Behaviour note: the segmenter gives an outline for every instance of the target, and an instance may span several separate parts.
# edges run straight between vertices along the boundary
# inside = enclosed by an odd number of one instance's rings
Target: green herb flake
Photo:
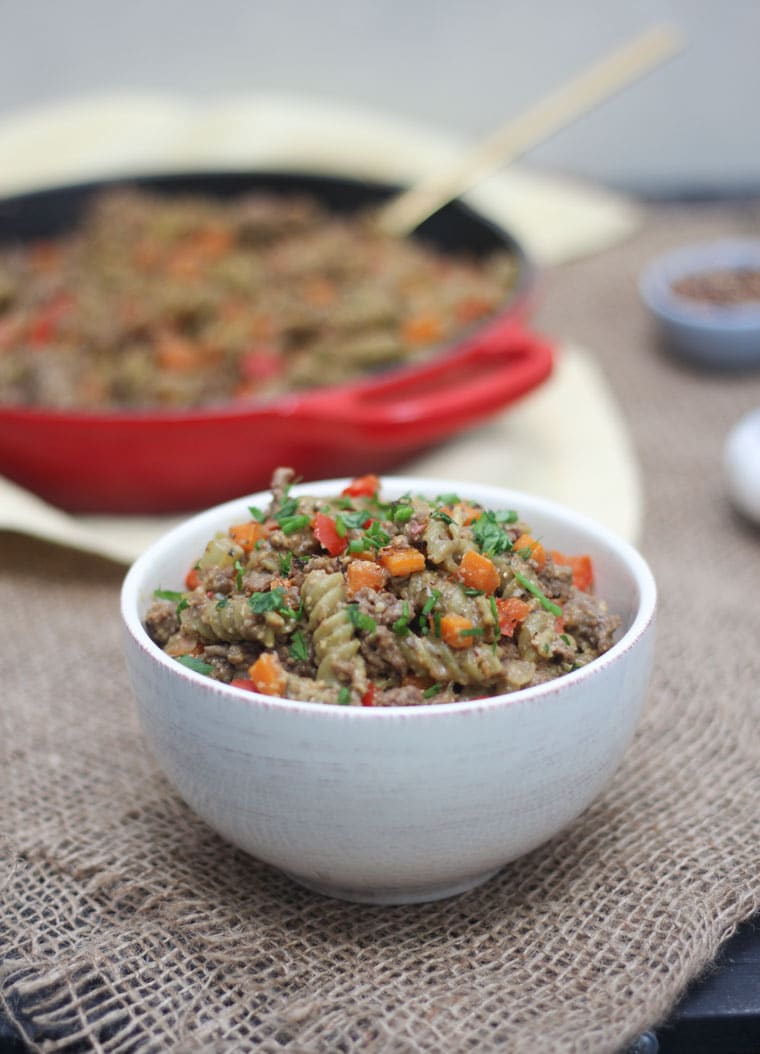
[[[403,524],[407,523],[412,517],[414,514],[414,507],[410,504],[399,504],[391,508],[390,517],[394,523]]]
[[[348,549],[348,553],[364,552],[366,547],[363,539],[354,539],[349,542]]]
[[[183,598],[183,592],[159,589],[155,589],[153,594],[154,598],[179,603]]]
[[[289,574],[292,565],[293,553],[289,551],[278,553],[280,570],[284,574]]]
[[[490,556],[496,555],[512,550],[512,542],[493,512],[485,510],[475,522],[472,527],[473,538],[479,546],[483,554]]]
[[[360,609],[359,604],[348,604],[346,609],[349,619],[354,627],[372,633],[376,631],[376,621]]]
[[[432,685],[426,689],[422,693],[424,698],[431,698],[443,691],[445,686],[439,683],[437,683]]]
[[[282,524],[282,520],[286,519],[296,513],[298,505],[296,498],[286,498],[280,507],[275,517],[278,523]]]
[[[496,510],[493,515],[497,522],[504,524],[511,524],[517,522],[519,517],[517,511],[513,510]]]
[[[370,518],[366,510],[355,510],[339,514],[336,518],[336,525],[339,535],[344,536],[347,529],[358,529],[363,528]]]
[[[190,606],[187,598],[183,596],[177,605],[176,612],[178,617],[184,610]]]
[[[421,614],[425,616],[429,615],[442,595],[440,591],[434,589],[423,606]]]
[[[238,558],[233,565],[236,572],[236,587],[238,591],[242,591],[243,576],[245,568]]]
[[[292,635],[289,651],[290,656],[297,661],[307,661],[309,656],[308,649],[306,642],[301,631],[297,631]]]
[[[249,506],[248,508],[252,518],[258,522],[263,523],[266,518],[266,513],[262,511],[262,510],[255,506]]]
[[[278,517],[278,522],[282,531],[285,535],[290,535],[302,529],[310,524],[311,518],[305,514],[298,514]]]
[[[489,596],[489,604],[492,617],[495,625],[499,625],[499,617],[498,610],[494,596]]]
[[[378,521],[374,521],[364,532],[363,538],[365,543],[365,547],[369,546],[374,549],[378,549],[388,545],[390,541],[390,537],[381,527]]]
[[[568,635],[563,633],[560,638],[566,645],[571,646],[571,641]]]
[[[448,492],[437,496],[436,501],[437,504],[449,506],[462,503],[460,498],[456,493]]]
[[[535,597],[543,608],[556,616],[562,616],[562,609],[557,605],[548,599],[539,587],[533,584],[532,582],[519,572],[514,572],[516,579],[523,589],[524,589]]]
[[[410,612],[409,603],[404,599],[402,606],[402,616],[395,620],[392,626],[393,631],[400,636],[407,636],[410,632],[409,624]]]
[[[218,609],[224,609],[229,605],[230,601],[228,597],[223,597],[217,602],[216,607]]]
[[[204,675],[210,675],[214,670],[213,665],[209,664],[194,656],[186,654],[178,657],[177,661],[189,669]]]
[[[466,596],[480,596],[484,595],[484,591],[473,587],[463,587],[463,591]]]
[[[270,611],[278,611],[284,607],[284,592],[280,587],[276,587],[267,592],[256,592],[252,593],[248,600],[249,605],[255,614],[263,614]]]
[[[484,636],[484,627],[474,627],[466,629],[460,630],[459,636],[464,638]]]
[[[431,519],[435,519],[440,520],[447,524],[452,524],[454,521],[450,515],[445,512],[441,510],[437,510],[431,514]]]
[[[441,638],[441,613],[435,609],[433,612],[433,618],[434,634],[437,638]]]
[[[346,706],[350,704],[351,697],[349,688],[345,686],[342,686],[339,692],[337,701],[338,705]]]

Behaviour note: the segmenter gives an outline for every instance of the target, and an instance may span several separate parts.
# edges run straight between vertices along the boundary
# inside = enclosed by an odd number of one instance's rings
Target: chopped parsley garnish
[[[439,683],[437,683],[432,685],[423,691],[423,697],[427,699],[432,697],[438,694],[443,691],[445,686]]]
[[[562,616],[562,609],[557,605],[548,599],[539,587],[535,585],[527,578],[519,572],[514,572],[515,577],[522,588],[536,597],[543,608],[556,616]]]
[[[153,594],[154,598],[170,601],[177,603],[183,599],[183,594],[182,592],[159,589],[155,589]]]
[[[348,604],[346,609],[349,619],[354,627],[365,631],[371,633],[376,630],[376,623],[374,619],[361,610],[358,604]]]
[[[214,671],[214,666],[198,658],[189,654],[185,654],[178,657],[177,661],[186,667],[196,672],[207,675]]]
[[[242,590],[243,575],[245,568],[239,559],[234,562],[234,568],[236,572],[236,587],[238,591]]]
[[[342,686],[339,692],[337,701],[338,705],[350,705],[350,691],[348,687]]]
[[[518,555],[523,559],[527,561],[531,558],[533,551],[533,545],[521,549],[517,551]]]
[[[176,612],[177,616],[179,616],[183,610],[189,607],[189,602],[187,598],[183,596],[177,605]]]
[[[278,553],[280,569],[283,574],[288,574],[291,570],[293,554],[290,550],[279,554]]]
[[[340,513],[336,518],[336,528],[340,536],[344,536],[347,529],[357,529],[362,528],[371,518],[366,510],[353,511]]]
[[[434,589],[423,606],[421,614],[425,616],[429,615],[442,595],[440,591]]]
[[[300,610],[294,611],[285,605],[285,596],[282,588],[276,587],[267,592],[253,592],[247,602],[255,614],[264,614],[271,611],[275,611],[283,616],[296,619],[300,617]]]
[[[308,647],[301,631],[297,631],[292,635],[289,651],[290,656],[297,661],[308,661]]]
[[[493,514],[498,523],[514,524],[518,519],[518,513],[514,510],[496,510]]]
[[[497,605],[494,597],[490,595],[489,600],[489,604],[494,624],[498,626],[499,622],[499,617]]]
[[[218,609],[223,609],[229,605],[230,601],[228,597],[223,597],[217,602],[216,607]]]
[[[451,516],[447,513],[442,510],[437,510],[431,514],[431,519],[435,519],[440,520],[446,523],[446,524],[450,524],[454,522]]]
[[[378,549],[390,543],[390,536],[382,529],[378,521],[373,521],[363,534],[364,548],[368,547]]]
[[[278,523],[282,524],[283,519],[285,519],[291,516],[296,512],[298,504],[296,498],[286,498],[280,507],[275,517]]]
[[[296,514],[282,517],[278,517],[280,528],[285,535],[289,535],[309,525],[311,521],[310,517],[305,514]]]
[[[566,645],[571,646],[571,641],[568,635],[563,633],[560,638]]]
[[[465,638],[482,636],[484,633],[484,627],[473,627],[461,630],[460,629],[459,636]]]
[[[404,600],[402,606],[402,615],[394,621],[392,628],[395,633],[401,636],[407,636],[410,632],[409,624],[410,612],[408,601]]]
[[[441,636],[441,615],[439,611],[434,610],[432,614],[434,631],[434,635],[438,638],[442,637]]]
[[[266,518],[266,514],[262,510],[255,506],[249,506],[249,511],[253,519],[260,523],[264,522]]]
[[[463,587],[463,591],[466,596],[480,596],[484,595],[484,590],[479,589],[472,587]]]
[[[391,507],[390,512],[390,517],[392,522],[402,524],[406,523],[411,519],[414,514],[414,509],[412,505],[408,503],[399,503]]]
[[[473,537],[484,555],[492,556],[512,550],[512,541],[492,511],[485,510],[472,526]]]
[[[437,496],[436,501],[438,504],[451,506],[452,505],[460,503],[460,498],[456,493],[450,492]]]

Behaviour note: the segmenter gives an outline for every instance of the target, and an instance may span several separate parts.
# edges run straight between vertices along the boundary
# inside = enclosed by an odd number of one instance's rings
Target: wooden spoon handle
[[[541,142],[675,54],[683,47],[680,35],[672,25],[660,25],[653,28],[601,60],[519,116],[493,132],[446,171],[438,173],[403,192],[381,210],[379,220],[383,229],[398,236],[407,235],[426,218],[498,166],[506,164]]]

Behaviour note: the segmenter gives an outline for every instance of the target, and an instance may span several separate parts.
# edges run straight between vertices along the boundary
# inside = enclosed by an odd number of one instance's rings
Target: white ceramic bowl
[[[455,491],[492,508],[514,508],[550,547],[592,555],[598,592],[623,619],[623,635],[610,651],[586,667],[538,687],[485,700],[399,708],[355,708],[276,699],[219,684],[180,665],[150,641],[141,623],[156,588],[177,589],[212,533],[246,517],[249,504],[266,504],[267,492],[226,503],[193,517],[155,543],[129,570],[121,594],[126,658],[144,731],[160,766],[188,804],[226,839],[316,891],[341,898],[371,903],[399,903],[432,900],[456,894],[483,882],[511,860],[536,847],[570,824],[607,785],[631,740],[642,709],[653,660],[656,591],[652,575],[640,554],[605,528],[548,501],[502,489],[447,480],[385,478],[382,493],[392,499],[410,490],[429,496]],[[293,493],[334,494],[347,484],[343,479],[295,487]]]

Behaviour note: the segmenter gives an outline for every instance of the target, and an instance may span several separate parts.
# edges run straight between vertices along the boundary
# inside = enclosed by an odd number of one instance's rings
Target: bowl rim
[[[160,649],[148,636],[139,616],[140,599],[149,584],[152,590],[161,586],[145,581],[155,563],[166,556],[188,535],[207,521],[211,530],[220,529],[229,516],[229,523],[242,506],[260,502],[271,494],[268,488],[208,508],[185,519],[151,544],[130,566],[123,581],[120,594],[120,609],[123,626],[134,644],[152,660],[185,681],[225,698],[233,698],[255,709],[350,720],[424,720],[434,714],[453,716],[480,713],[562,696],[572,687],[599,676],[638,643],[655,620],[657,604],[656,582],[648,563],[633,545],[590,517],[550,499],[513,489],[446,478],[382,475],[381,484],[386,489],[417,490],[423,493],[463,492],[488,508],[511,507],[525,501],[540,514],[560,519],[572,527],[587,533],[606,548],[631,574],[638,589],[638,603],[630,626],[608,651],[585,666],[536,686],[498,695],[443,704],[432,703],[409,706],[362,707],[310,702],[266,695],[213,680],[178,663]],[[290,493],[328,495],[350,483],[349,476],[294,484]]]
[[[644,268],[639,281],[639,289],[642,299],[655,314],[669,321],[698,328],[732,331],[751,330],[760,327],[760,299],[733,304],[716,304],[683,297],[672,290],[672,283],[680,278],[714,270],[733,269],[745,266],[760,270],[760,238],[725,238],[683,245],[659,255]]]

